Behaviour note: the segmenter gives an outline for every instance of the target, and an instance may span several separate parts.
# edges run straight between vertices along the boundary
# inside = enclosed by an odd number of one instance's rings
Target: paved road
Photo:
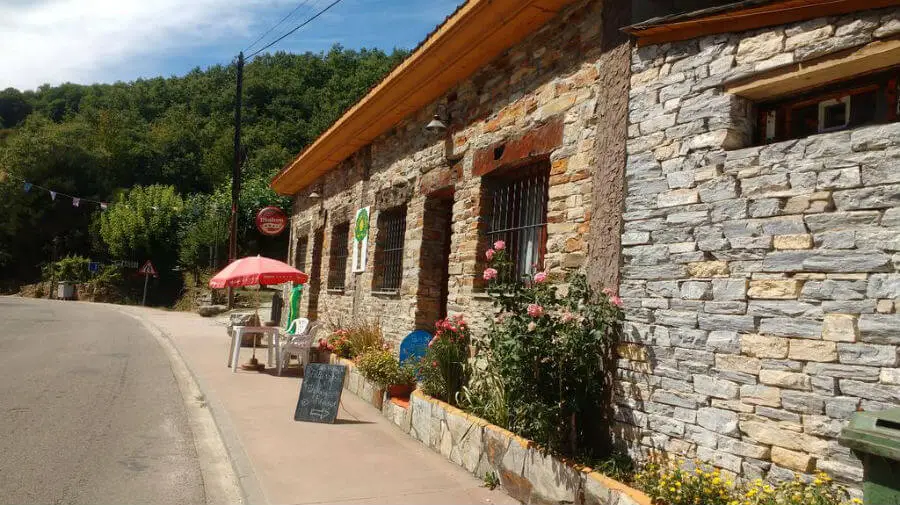
[[[105,306],[76,303],[0,297],[0,503],[135,504],[147,503],[194,504],[205,502],[202,478],[184,406],[168,360],[156,340],[133,319]]]

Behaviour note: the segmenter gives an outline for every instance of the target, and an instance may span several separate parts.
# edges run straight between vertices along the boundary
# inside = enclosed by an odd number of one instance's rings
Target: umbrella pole
[[[257,338],[258,337],[254,336],[253,341],[253,354],[250,361],[241,367],[246,370],[250,370],[261,371],[265,368],[260,365],[255,355]],[[255,314],[258,322],[260,320],[260,325],[262,324],[258,313],[260,305],[259,293],[261,286],[257,287],[256,301],[256,305]]]

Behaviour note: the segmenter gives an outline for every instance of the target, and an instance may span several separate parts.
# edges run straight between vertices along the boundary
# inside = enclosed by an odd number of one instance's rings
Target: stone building
[[[639,456],[657,450],[699,458],[742,476],[776,479],[822,470],[846,482],[862,479],[862,465],[836,438],[855,410],[880,410],[900,404],[900,313],[900,128],[897,99],[900,76],[900,9],[895,1],[748,1],[644,22],[626,29],[637,38],[631,60],[621,294],[627,306],[626,343],[621,350],[617,399],[618,433]]]
[[[471,0],[463,4],[402,63],[277,176],[271,185],[277,192],[295,196],[291,227],[290,261],[312,275],[301,313],[329,322],[379,318],[386,335],[396,341],[415,329],[433,329],[434,321],[448,314],[464,314],[474,327],[485,325],[492,306],[483,289],[484,252],[494,240],[505,240],[522,273],[545,268],[557,279],[574,269],[588,269],[597,286],[617,284],[630,55],[628,38],[618,29],[629,23],[629,7],[590,0]],[[368,216],[368,232],[359,210]]]

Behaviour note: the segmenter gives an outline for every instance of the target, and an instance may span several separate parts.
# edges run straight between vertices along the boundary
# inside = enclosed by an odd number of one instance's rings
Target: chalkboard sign
[[[344,366],[315,363],[310,363],[305,366],[304,375],[294,417],[295,421],[302,421],[322,423],[334,423],[337,417],[346,369]]]

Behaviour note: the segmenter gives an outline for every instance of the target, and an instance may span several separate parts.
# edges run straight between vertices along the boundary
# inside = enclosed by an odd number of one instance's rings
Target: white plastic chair
[[[281,349],[281,359],[277,361],[280,366],[277,372],[279,376],[282,374],[283,369],[287,367],[290,361],[291,355],[296,355],[300,366],[302,367],[309,362],[309,352],[313,341],[320,327],[319,323],[311,323],[306,326],[306,333],[300,334],[288,335],[287,341],[282,344]]]
[[[299,318],[293,320],[285,331],[289,336],[296,335],[301,335],[306,333],[309,327],[310,321],[308,318]]]

